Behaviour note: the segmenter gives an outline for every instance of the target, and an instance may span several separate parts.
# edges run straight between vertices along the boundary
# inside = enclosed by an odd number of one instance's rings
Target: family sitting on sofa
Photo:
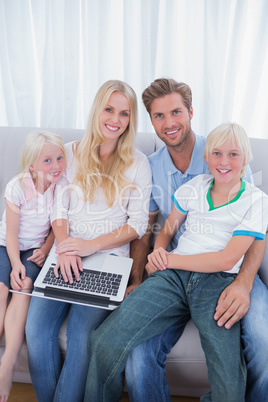
[[[120,401],[125,377],[131,401],[169,401],[170,397],[164,369],[166,356],[180,337],[187,322],[192,318],[198,329],[207,361],[210,391],[201,401],[230,402],[265,400],[268,388],[268,375],[265,370],[267,357],[263,352],[263,342],[268,342],[262,334],[268,332],[268,290],[257,274],[264,254],[268,217],[268,196],[252,184],[250,167],[251,152],[248,138],[243,128],[235,123],[222,124],[214,129],[206,139],[195,134],[191,127],[193,112],[191,88],[168,78],[157,79],[144,90],[142,97],[156,134],[166,144],[148,158],[133,146],[137,128],[137,101],[135,92],[128,84],[117,80],[107,81],[98,91],[93,103],[86,132],[82,140],[63,145],[59,135],[42,132],[29,136],[22,150],[22,173],[9,182],[5,190],[6,208],[0,227],[1,268],[0,273],[0,336],[5,330],[6,348],[0,364],[0,402],[7,401],[12,382],[12,376],[24,337],[25,323],[31,377],[38,401]],[[102,309],[13,293],[9,305],[7,301],[9,290],[24,291],[31,288],[55,240],[58,259],[54,272],[57,278],[61,272],[65,282],[79,281],[82,270],[81,257],[102,252],[119,256],[131,256],[134,261],[125,300],[114,312]],[[58,341],[58,333],[67,315],[67,353],[62,362]],[[165,224],[156,238],[152,254],[150,249],[151,239],[158,212],[165,218]],[[149,277],[143,282],[144,266]]]

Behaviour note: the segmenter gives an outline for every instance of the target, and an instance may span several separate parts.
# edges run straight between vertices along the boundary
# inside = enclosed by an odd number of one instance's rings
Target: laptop
[[[80,281],[73,280],[73,284],[63,282],[61,274],[59,270],[59,279],[54,276],[54,268],[58,257],[53,248],[46,260],[44,265],[34,283],[34,288],[32,292],[32,296],[43,297],[61,301],[91,306],[109,310],[114,310],[120,305],[124,298],[125,291],[127,286],[133,262],[131,258],[117,256],[105,254],[96,254],[86,257],[82,257],[83,271],[80,275]]]

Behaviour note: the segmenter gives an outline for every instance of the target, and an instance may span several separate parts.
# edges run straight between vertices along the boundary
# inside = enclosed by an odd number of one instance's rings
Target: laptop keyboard
[[[83,268],[83,272],[80,272],[80,281],[76,281],[75,277],[73,276],[74,283],[72,284],[64,282],[63,277],[59,271],[59,278],[56,278],[54,272],[54,268],[56,264],[52,264],[48,271],[43,281],[43,283],[49,286],[57,287],[65,289],[73,289],[77,291],[89,292],[94,294],[98,294],[110,296],[117,296],[117,295],[122,277],[122,275],[118,274],[114,274],[101,271],[95,271]]]

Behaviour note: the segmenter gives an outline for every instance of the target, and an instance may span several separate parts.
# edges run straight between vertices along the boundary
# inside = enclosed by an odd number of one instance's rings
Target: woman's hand
[[[61,254],[63,253],[67,255],[65,256],[72,256],[77,255],[82,257],[83,256],[87,256],[93,254],[98,251],[98,250],[95,244],[94,240],[87,240],[79,238],[69,237],[59,243],[56,248],[56,252],[57,254]]]
[[[18,263],[17,265],[13,267],[10,276],[10,283],[13,290],[21,290],[23,287],[24,286],[23,279],[25,279],[26,275],[26,271],[25,267],[22,263]]]
[[[68,281],[71,285],[73,282],[73,273],[76,280],[77,281],[81,280],[80,279],[80,274],[83,270],[82,262],[80,257],[76,255],[77,256],[68,256],[64,254],[60,254],[57,259],[57,263],[54,269],[54,273],[57,278],[59,277],[59,273],[58,270],[60,269],[63,279],[67,284]]]
[[[42,248],[38,249],[35,249],[33,252],[32,256],[27,259],[27,261],[31,261],[35,263],[37,266],[42,267],[44,263],[46,258],[46,254],[43,250]]]
[[[156,249],[152,252],[152,253],[148,255],[148,260],[150,271],[153,267],[156,270],[165,270],[167,267],[167,254],[170,254],[164,248],[160,247]]]

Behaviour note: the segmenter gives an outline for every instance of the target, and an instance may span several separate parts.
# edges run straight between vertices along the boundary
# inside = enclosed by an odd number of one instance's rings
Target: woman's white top
[[[141,238],[146,231],[148,222],[149,201],[151,192],[151,170],[146,156],[139,151],[135,151],[133,164],[127,169],[124,176],[127,180],[135,185],[135,189],[128,188],[125,193],[123,201],[121,204],[119,197],[111,208],[107,206],[102,188],[99,188],[94,195],[94,199],[93,203],[84,200],[83,192],[79,186],[71,186],[76,176],[76,165],[73,150],[73,142],[65,145],[67,162],[65,187],[62,180],[56,187],[54,207],[51,216],[51,221],[58,219],[67,219],[69,222],[69,235],[72,237],[77,237],[89,240],[101,236],[121,227],[126,224],[132,227]],[[108,250],[109,254],[113,253],[122,256],[129,256],[129,243],[119,247]],[[102,249],[102,252],[108,252]]]

